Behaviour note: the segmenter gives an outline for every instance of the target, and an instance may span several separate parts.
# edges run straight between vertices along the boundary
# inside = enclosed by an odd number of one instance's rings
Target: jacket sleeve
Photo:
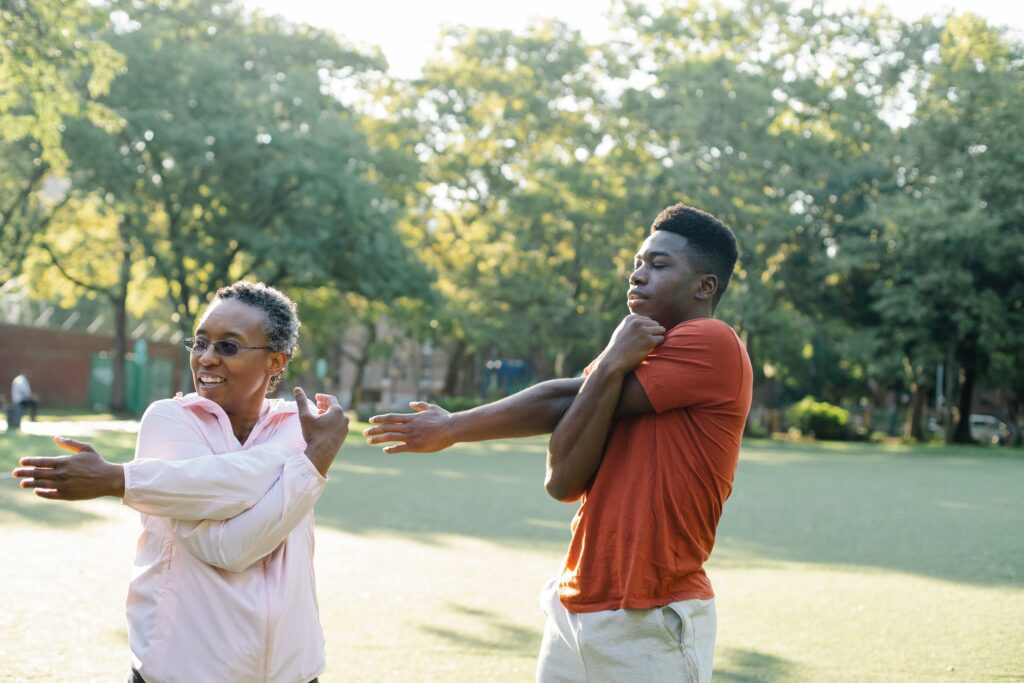
[[[290,454],[285,460],[280,478],[274,484],[252,507],[228,520],[176,521],[172,524],[174,535],[194,556],[210,565],[233,572],[241,572],[276,549],[313,509],[327,482],[304,454]]]
[[[295,430],[279,429],[266,444],[240,451],[213,455],[196,422],[188,416],[184,408],[172,401],[159,401],[149,407],[141,420],[135,459],[124,466],[125,484],[124,504],[146,514],[180,520],[228,519],[251,507],[267,493],[281,477],[287,456],[297,454],[304,457],[305,444],[299,428],[297,441]]]

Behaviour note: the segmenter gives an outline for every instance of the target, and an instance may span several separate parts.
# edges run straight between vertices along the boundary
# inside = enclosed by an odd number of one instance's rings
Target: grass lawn
[[[745,446],[733,496],[727,505],[709,572],[718,592],[719,630],[716,681],[1024,681],[1024,455],[1012,450],[884,447],[751,441]],[[461,445],[441,454],[386,456],[353,433],[332,470],[331,482],[318,506],[317,578],[329,663],[324,681],[531,681],[543,622],[536,600],[539,589],[559,568],[574,507],[550,501],[542,490],[544,439]],[[66,681],[119,681],[128,665],[122,609],[137,530],[137,515],[114,501],[62,504],[39,500],[0,479],[1,580],[6,589],[0,608],[0,680]],[[46,437],[0,435],[0,466],[10,468],[18,454],[56,452]],[[130,458],[132,435],[105,433],[90,439],[101,452]]]

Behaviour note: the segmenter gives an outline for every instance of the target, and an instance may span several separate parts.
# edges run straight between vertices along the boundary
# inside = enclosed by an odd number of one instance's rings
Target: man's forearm
[[[583,384],[583,378],[570,378],[545,381],[497,401],[465,411],[452,414],[449,426],[449,434],[454,443],[501,438],[512,438],[551,433],[573,401]]]
[[[600,465],[607,437],[613,421],[625,373],[623,369],[603,368],[599,364],[587,378],[575,399],[553,432],[549,445],[545,487],[550,496],[564,502],[574,502],[582,495]]]

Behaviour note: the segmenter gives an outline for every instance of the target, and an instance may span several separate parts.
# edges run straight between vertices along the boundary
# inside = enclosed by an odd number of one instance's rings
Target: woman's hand
[[[294,391],[303,436],[307,444],[305,453],[321,475],[325,476],[337,453],[347,437],[349,420],[335,396],[324,394],[315,394],[317,412],[315,416],[310,410],[308,400],[303,390],[297,386]]]
[[[21,480],[20,487],[34,489],[35,494],[44,498],[58,500],[87,500],[105,496],[124,497],[124,470],[122,465],[105,461],[95,450],[91,444],[61,437],[55,437],[55,442],[63,448],[72,451],[76,455],[51,457],[27,457],[19,459],[20,466],[12,471],[12,476]]]

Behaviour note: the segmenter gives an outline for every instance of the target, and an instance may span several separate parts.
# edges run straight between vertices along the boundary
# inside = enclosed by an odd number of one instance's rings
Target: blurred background
[[[622,315],[631,257],[658,210],[679,200],[710,211],[734,228],[741,244],[740,263],[717,315],[738,330],[754,362],[756,390],[748,434],[884,441],[901,440],[1021,444],[1024,419],[1024,19],[1007,4],[869,6],[817,2],[515,3],[496,12],[488,3],[361,3],[164,1],[4,0],[0,14],[0,389],[9,405],[11,380],[24,371],[43,411],[64,408],[138,415],[150,401],[192,388],[180,342],[215,289],[239,278],[260,279],[283,289],[298,302],[304,327],[287,383],[330,390],[363,416],[424,397],[456,410],[502,396],[535,381],[577,373],[599,352]]]

